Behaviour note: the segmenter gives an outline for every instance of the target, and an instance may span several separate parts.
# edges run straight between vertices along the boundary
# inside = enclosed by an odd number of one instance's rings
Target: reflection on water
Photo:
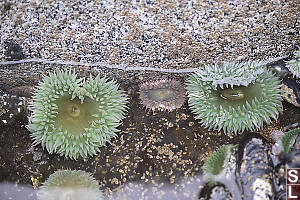
[[[35,190],[31,187],[33,186],[23,185],[18,185],[10,183],[1,183],[0,186],[0,199],[3,200],[37,200]]]
[[[200,176],[189,177],[181,180],[174,184],[170,185],[171,184],[157,183],[154,182],[146,184],[137,182],[125,184],[116,189],[112,194],[112,199],[130,199],[134,200],[145,199],[160,199],[164,200],[179,199],[185,200],[198,199],[200,191],[204,186],[205,182],[203,177],[199,175]]]
[[[151,199],[159,199],[163,200],[180,199],[185,200],[198,199],[199,195],[200,189],[204,187],[204,180],[202,176],[196,176],[192,177],[186,178],[173,185],[161,183],[150,183],[146,184],[135,182],[131,183],[127,183],[117,188],[110,194],[106,194],[103,199],[118,200],[120,199],[124,200],[126,199],[130,200]],[[34,190],[33,187],[25,185],[17,185],[10,183],[2,183],[0,186],[0,200],[7,200],[11,199],[16,200],[36,200],[37,196],[38,190]],[[92,195],[87,191],[82,188],[77,189],[77,194],[71,192],[75,192],[67,188],[56,188],[48,194],[61,194],[61,196],[55,195],[51,196],[48,200],[80,200],[90,199],[85,197]],[[81,196],[78,199],[78,195],[80,191],[80,195],[85,194],[88,196]]]

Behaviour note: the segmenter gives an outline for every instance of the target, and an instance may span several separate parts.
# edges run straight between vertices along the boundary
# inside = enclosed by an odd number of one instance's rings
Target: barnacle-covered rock
[[[204,186],[207,187],[211,187],[208,189],[203,189],[206,191],[201,192],[199,196],[200,198],[198,199],[203,200],[231,200],[233,199],[231,194],[224,186],[216,185],[213,186],[209,185]]]
[[[292,104],[297,107],[300,107],[300,80],[293,78],[289,76],[286,76],[282,81],[282,96],[284,100]]]
[[[269,150],[267,145],[263,143],[262,139],[256,138],[252,138],[246,145],[243,150],[243,154],[239,171],[240,176],[244,194],[244,199],[247,200],[254,199],[261,200],[272,199],[273,196],[274,198],[272,170],[271,166],[269,162],[268,151]]]

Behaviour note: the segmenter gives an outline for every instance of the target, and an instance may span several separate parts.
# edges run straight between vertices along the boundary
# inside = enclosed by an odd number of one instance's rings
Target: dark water
[[[39,186],[55,171],[59,169],[80,169],[92,173],[95,179],[99,181],[101,190],[107,195],[117,199],[143,199],[147,197],[152,200],[153,194],[162,199],[198,199],[202,187],[204,182],[201,176],[201,168],[207,155],[221,145],[231,143],[238,143],[240,136],[230,137],[221,133],[210,131],[201,127],[188,107],[187,102],[179,109],[172,112],[146,112],[139,103],[137,85],[121,85],[126,90],[130,90],[129,97],[129,108],[125,118],[119,129],[118,137],[114,138],[106,147],[102,147],[100,152],[96,156],[85,159],[71,160],[56,154],[50,154],[39,145],[33,147],[29,132],[25,126],[28,122],[26,110],[17,109],[17,97],[6,98],[9,103],[2,106],[2,112],[0,124],[0,180],[2,184],[0,188],[0,199],[35,199],[35,189]],[[300,109],[284,102],[284,109],[278,120],[263,128],[259,133],[268,139],[270,132],[275,129],[281,129],[286,126],[300,121]]]

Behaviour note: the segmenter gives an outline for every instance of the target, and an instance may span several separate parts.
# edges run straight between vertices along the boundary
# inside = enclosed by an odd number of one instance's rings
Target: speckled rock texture
[[[299,42],[300,36],[299,32],[300,24],[300,4],[298,0],[276,1],[258,1],[246,0],[214,1],[210,0],[192,1],[154,1],[150,0],[142,1],[89,1],[17,0],[12,1],[0,1],[0,13],[1,23],[0,30],[1,34],[0,47],[4,46],[5,41],[14,40],[23,47],[25,55],[29,58],[61,59],[72,61],[80,61],[84,60],[92,62],[101,61],[111,64],[124,64],[130,67],[146,67],[183,68],[232,60],[266,59],[272,57],[282,56],[291,52]],[[0,52],[0,60],[6,60],[4,52]]]

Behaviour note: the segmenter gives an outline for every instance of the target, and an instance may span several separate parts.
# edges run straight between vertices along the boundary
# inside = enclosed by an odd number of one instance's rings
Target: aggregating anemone
[[[207,180],[214,182],[219,181],[219,178],[217,177],[223,176],[224,169],[226,169],[229,161],[230,156],[233,150],[233,146],[231,145],[225,145],[218,148],[218,149],[209,156],[203,166],[203,173]]]
[[[98,76],[94,78],[90,77],[88,80],[78,79],[75,73],[70,71],[57,71],[44,77],[35,90],[30,107],[32,114],[29,118],[29,123],[27,127],[31,132],[31,136],[34,141],[33,145],[40,144],[47,149],[49,153],[55,152],[75,160],[80,156],[85,157],[95,154],[100,151],[100,147],[105,145],[112,138],[116,136],[117,128],[124,117],[127,99],[124,93],[118,90],[118,84],[114,81],[109,81],[105,78],[101,78]]]
[[[281,137],[280,144],[281,147],[286,154],[288,154],[293,146],[296,140],[296,139],[300,133],[300,128],[296,128],[296,129],[291,130],[287,132]]]
[[[140,87],[139,93],[142,105],[147,109],[145,110],[149,110],[156,111],[154,110],[165,111],[171,111],[182,106],[185,101],[186,97],[186,91],[184,87],[181,83],[181,82],[174,80],[162,79],[164,80],[159,80],[148,82],[143,83]]]
[[[294,52],[294,58],[286,62],[286,66],[293,75],[294,76],[298,78],[300,78],[300,49]]]
[[[206,66],[198,70],[190,76],[187,82],[188,100],[190,107],[191,105],[192,112],[196,114],[196,119],[201,119],[200,123],[207,128],[220,131],[221,129],[226,133],[233,133],[262,128],[263,122],[270,123],[272,118],[276,119],[282,109],[280,83],[279,79],[276,77],[258,62],[248,62],[246,63],[226,63],[221,66]]]
[[[291,74],[292,75],[287,75],[283,78],[282,83],[282,95],[283,99],[297,107],[300,107],[300,99],[299,94],[300,82],[299,77],[300,79],[300,50],[296,51],[294,53],[295,58],[292,59],[286,62],[286,66],[290,72]]]
[[[58,170],[49,176],[49,177],[43,184],[38,191],[37,195],[39,200],[103,200],[103,194],[99,189],[99,185],[97,181],[91,176],[91,174],[81,170]]]

